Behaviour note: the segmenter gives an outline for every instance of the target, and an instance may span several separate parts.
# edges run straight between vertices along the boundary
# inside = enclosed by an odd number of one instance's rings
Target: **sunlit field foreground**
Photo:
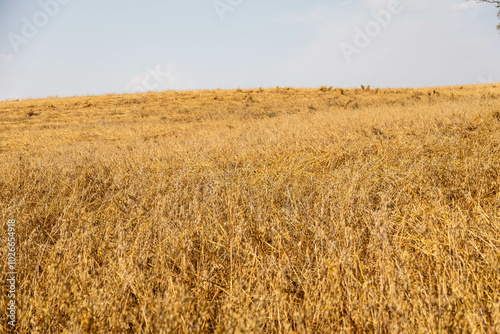
[[[7,219],[17,221],[18,275],[16,302],[18,306],[18,331],[28,333],[213,333],[459,332],[500,333],[500,84],[492,85],[395,90],[353,89],[286,89],[176,92],[0,102],[0,191],[2,272],[7,272]],[[1,294],[0,309],[5,310],[8,301],[6,293]]]

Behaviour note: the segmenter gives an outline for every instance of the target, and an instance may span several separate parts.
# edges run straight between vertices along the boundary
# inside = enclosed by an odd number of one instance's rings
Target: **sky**
[[[254,88],[261,87],[313,87],[328,86],[349,88],[364,85],[375,87],[413,87],[476,84],[500,81],[500,34],[495,28],[499,21],[495,6],[460,0],[347,0],[337,1],[313,0],[96,0],[0,0],[0,100],[128,93],[169,90]]]

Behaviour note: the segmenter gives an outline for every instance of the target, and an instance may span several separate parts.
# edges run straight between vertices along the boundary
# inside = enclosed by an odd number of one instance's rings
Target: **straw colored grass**
[[[17,221],[18,251],[18,332],[43,333],[228,333],[442,332],[499,333],[500,323],[500,85],[490,85],[417,89],[256,89],[252,90],[173,92],[0,102],[0,218],[4,227],[11,217]],[[5,260],[7,234],[3,228],[0,251]],[[1,293],[0,309],[6,309],[7,295]],[[6,261],[1,261],[2,272],[6,272]]]

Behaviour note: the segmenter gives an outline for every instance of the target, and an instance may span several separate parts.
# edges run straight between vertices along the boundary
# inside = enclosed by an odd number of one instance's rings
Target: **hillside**
[[[227,332],[241,333],[430,332],[500,332],[500,84],[414,89],[293,89],[289,88],[176,92],[60,98],[0,102],[0,194],[2,258],[7,259],[7,220],[16,219],[18,328],[20,332],[164,333]],[[9,301],[6,293],[1,293],[0,308],[6,310]],[[8,273],[7,261],[1,262],[2,272]]]

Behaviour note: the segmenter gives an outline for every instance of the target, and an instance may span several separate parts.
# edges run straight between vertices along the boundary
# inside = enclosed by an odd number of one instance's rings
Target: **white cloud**
[[[336,11],[332,8],[323,6],[319,6],[314,8],[314,9],[307,13],[295,14],[286,14],[279,18],[279,22],[287,24],[296,25],[303,25],[320,24],[325,23],[334,19],[338,15],[338,11]]]
[[[452,4],[452,9],[455,10],[466,10],[473,9],[477,7],[477,3],[474,1],[461,1],[460,3],[456,3]]]
[[[174,63],[159,63],[154,66],[147,66],[144,71],[136,76],[125,84],[125,90],[133,92],[159,91],[170,90],[178,90],[193,89],[193,84],[189,81],[184,72],[180,71]]]
[[[12,61],[14,58],[15,57],[11,54],[5,55],[7,54],[0,54],[0,63],[6,62],[5,63]]]
[[[387,9],[390,3],[399,2],[399,6],[406,8],[410,10],[424,10],[428,9],[430,0],[363,0],[364,4],[371,9],[377,11],[383,9]],[[433,6],[437,6],[434,3]]]
[[[365,1],[368,5],[370,7],[375,10],[381,9],[382,8],[386,8],[388,4],[389,0],[365,0]]]

